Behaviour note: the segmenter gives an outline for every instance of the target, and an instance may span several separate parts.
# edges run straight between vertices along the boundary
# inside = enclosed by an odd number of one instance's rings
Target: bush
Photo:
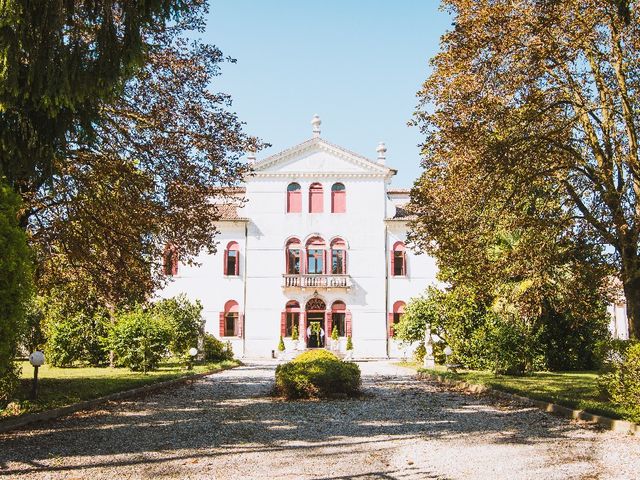
[[[191,302],[183,293],[173,298],[164,299],[155,303],[152,308],[155,313],[163,317],[172,330],[171,335],[171,339],[168,346],[172,354],[177,357],[188,358],[188,353],[189,349],[197,346],[199,337],[203,329],[202,310],[202,306],[199,301]]]
[[[291,338],[293,341],[298,341],[299,339],[299,334],[297,325],[294,325],[292,329],[292,333]]]
[[[139,308],[133,311],[118,314],[117,323],[111,331],[109,337],[110,346],[116,356],[116,365],[127,367],[135,371],[147,371],[157,369],[160,361],[167,351],[167,346],[171,339],[172,330],[163,317],[156,314],[152,311],[146,312]]]
[[[276,391],[288,399],[305,398],[324,398],[341,395],[355,396],[359,391],[361,379],[359,367],[355,363],[341,361],[333,354],[325,350],[314,350],[305,352],[290,362],[278,366],[276,370]]]
[[[622,356],[616,359],[612,359],[610,366],[611,371],[601,377],[600,382],[610,397],[611,401],[621,406],[629,411],[635,421],[640,421],[640,343],[635,343],[628,347]]]
[[[421,364],[423,363],[425,355],[426,355],[426,348],[423,342],[420,342],[413,352],[413,357],[415,361]]]
[[[278,351],[282,352],[285,351],[285,346],[284,341],[282,335],[281,335],[279,339],[278,347]]]
[[[233,360],[233,353],[230,342],[224,343],[219,340],[211,334],[205,333],[203,340],[203,348],[204,360],[208,362],[218,362],[226,360]]]
[[[348,351],[353,350],[353,344],[351,336],[348,336],[347,339],[346,346],[346,350]]]
[[[109,318],[105,311],[98,311],[94,312],[86,311],[77,312],[71,316],[67,316],[55,309],[51,309],[45,316],[46,334],[45,353],[48,363],[57,367],[71,367],[75,362],[87,363],[94,366],[106,365],[108,358],[108,340]]]

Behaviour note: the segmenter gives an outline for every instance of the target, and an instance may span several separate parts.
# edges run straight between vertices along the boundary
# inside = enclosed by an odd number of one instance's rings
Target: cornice
[[[382,179],[390,177],[392,173],[362,172],[325,172],[254,172],[244,181],[250,181],[250,178],[266,178],[270,177],[277,178],[359,178],[377,178]]]

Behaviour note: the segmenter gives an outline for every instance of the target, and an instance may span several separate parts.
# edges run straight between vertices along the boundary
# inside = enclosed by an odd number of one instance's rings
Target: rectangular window
[[[297,312],[287,312],[286,315],[286,321],[285,336],[287,337],[291,337],[292,335],[294,325],[298,325],[299,321],[299,313]]]
[[[323,274],[323,258],[324,250],[318,249],[313,249],[308,251],[308,266],[307,273],[312,274]]]
[[[225,325],[224,336],[238,336],[238,312],[229,312],[225,314]]]
[[[287,274],[300,274],[300,250],[296,249],[289,249],[288,252],[288,266],[287,264],[288,269]]]
[[[333,249],[332,252],[332,274],[345,274],[345,251],[340,249]]]
[[[346,330],[345,313],[338,313],[334,312],[332,315],[333,326],[337,327],[338,333],[339,336],[342,337],[346,336]]]
[[[229,250],[227,253],[227,275],[234,276],[239,274],[238,255],[238,250]]]
[[[393,259],[393,276],[405,276],[405,260],[404,262],[405,255],[405,251],[394,251],[393,254],[394,258]]]

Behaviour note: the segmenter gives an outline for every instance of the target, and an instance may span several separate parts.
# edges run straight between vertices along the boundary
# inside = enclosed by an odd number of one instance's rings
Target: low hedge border
[[[510,393],[491,387],[485,385],[473,384],[460,380],[454,380],[434,373],[420,372],[417,375],[418,379],[426,379],[436,381],[445,385],[461,389],[470,393],[487,393],[502,398],[519,401],[524,403],[531,404],[544,411],[560,417],[584,421],[597,424],[608,430],[633,435],[640,435],[640,425],[624,420],[613,419],[608,417],[590,413],[586,411],[573,409],[557,404]]]
[[[52,420],[81,411],[90,410],[108,402],[142,395],[192,382],[206,376],[221,372],[242,365],[241,364],[225,369],[188,375],[179,378],[161,382],[154,383],[140,387],[123,391],[117,392],[94,399],[88,400],[57,408],[40,412],[22,415],[4,420],[0,420],[0,433],[5,433],[34,423]]]

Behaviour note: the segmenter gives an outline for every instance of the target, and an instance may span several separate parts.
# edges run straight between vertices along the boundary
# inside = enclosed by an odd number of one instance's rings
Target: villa
[[[413,253],[405,246],[409,216],[404,207],[409,202],[409,190],[391,187],[392,180],[397,171],[386,165],[386,146],[381,142],[377,148],[377,158],[373,160],[326,141],[320,135],[320,118],[314,116],[312,137],[306,141],[262,160],[249,156],[254,172],[244,180],[244,187],[233,189],[230,194],[247,201],[240,207],[228,203],[220,204],[219,249],[215,255],[200,255],[197,267],[179,264],[175,255],[166,267],[173,280],[159,295],[169,297],[182,292],[203,304],[206,331],[232,344],[235,354],[241,357],[270,357],[282,336],[288,349],[320,348],[329,346],[345,350],[347,337],[352,337],[354,358],[376,358],[399,357],[407,354],[403,346],[393,339],[393,327],[399,320],[408,301],[423,292],[427,285],[435,282],[437,268],[433,257]],[[330,342],[334,327],[340,340]],[[292,341],[296,329],[300,340]]]

